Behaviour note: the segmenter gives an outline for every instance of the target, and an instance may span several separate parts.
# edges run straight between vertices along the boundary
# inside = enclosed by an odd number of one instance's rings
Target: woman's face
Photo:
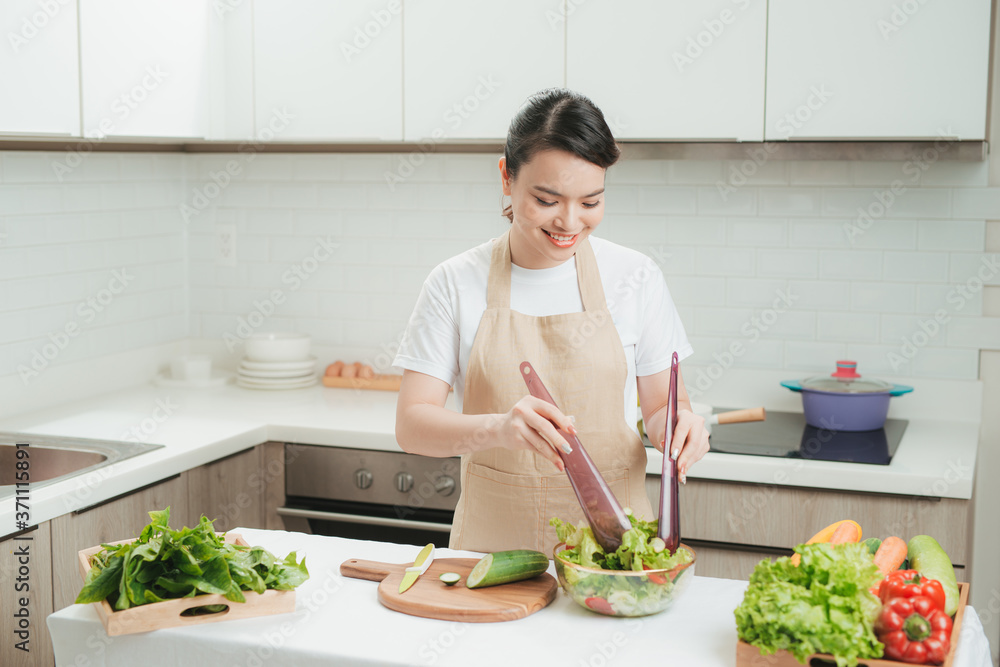
[[[602,221],[604,210],[604,179],[606,170],[571,153],[559,150],[545,150],[535,154],[531,160],[522,166],[514,180],[507,179],[505,158],[501,158],[499,163],[504,194],[510,196],[513,215],[510,242],[513,263],[524,268],[533,269],[551,268],[565,262],[575,254],[578,246]]]

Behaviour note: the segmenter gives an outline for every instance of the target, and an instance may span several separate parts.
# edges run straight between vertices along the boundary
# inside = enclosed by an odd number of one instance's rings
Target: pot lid
[[[817,376],[805,379],[800,383],[804,389],[836,393],[848,393],[852,394],[867,393],[882,393],[892,391],[894,384],[876,379],[866,379],[856,372],[857,363],[853,361],[836,361],[837,370],[829,376]]]

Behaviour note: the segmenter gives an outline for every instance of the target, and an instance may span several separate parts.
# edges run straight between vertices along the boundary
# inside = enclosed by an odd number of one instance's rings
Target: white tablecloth
[[[290,667],[374,665],[540,665],[594,667],[606,665],[670,664],[697,667],[730,667],[735,664],[736,631],[733,611],[742,599],[747,582],[696,576],[683,596],[665,613],[637,619],[609,618],[584,610],[561,592],[549,607],[522,620],[500,623],[461,623],[419,618],[387,610],[377,602],[376,583],[340,577],[339,564],[350,557],[398,563],[412,561],[419,547],[291,533],[237,528],[250,544],[263,546],[282,558],[292,549],[306,556],[311,578],[298,589],[295,613],[114,637],[107,637],[92,605],[72,605],[47,617],[54,645],[57,666],[130,667],[137,665],[183,665],[187,667]],[[988,642],[971,606],[965,616],[955,667],[991,667]],[[478,556],[471,552],[439,549],[436,556]]]

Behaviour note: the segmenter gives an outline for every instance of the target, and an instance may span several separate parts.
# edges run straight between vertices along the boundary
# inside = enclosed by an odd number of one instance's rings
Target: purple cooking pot
[[[818,376],[799,381],[782,381],[782,386],[802,394],[804,416],[808,425],[833,431],[864,431],[882,428],[887,416],[890,398],[914,391],[912,387],[894,384],[879,380],[862,379],[856,371],[856,361],[837,361],[837,370],[829,376]]]

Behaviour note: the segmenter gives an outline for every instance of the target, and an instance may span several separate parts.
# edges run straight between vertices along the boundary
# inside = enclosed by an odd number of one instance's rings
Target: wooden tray
[[[376,375],[372,378],[347,378],[336,376],[323,376],[322,380],[324,385],[328,387],[392,391],[399,391],[402,375],[387,374],[385,375]]]
[[[761,655],[758,648],[742,641],[738,641],[736,653],[736,667],[803,667],[791,654],[785,651],[779,651],[772,655]],[[960,636],[961,625],[969,594],[969,584],[960,582],[959,586],[960,596],[958,609],[954,618],[950,647],[942,667],[952,667],[955,653]],[[912,663],[881,659],[860,659],[857,667],[912,667]],[[837,664],[832,656],[824,654],[813,654],[805,664],[811,667],[824,667]]]
[[[295,590],[268,590],[261,594],[250,591],[243,591],[246,603],[233,602],[218,594],[207,594],[147,604],[116,612],[106,600],[93,603],[108,635],[113,636],[145,632],[162,628],[185,626],[229,620],[293,612],[295,608]],[[194,616],[181,616],[182,612],[191,608],[225,603],[229,609],[217,613]],[[91,569],[90,556],[102,550],[102,546],[95,546],[78,552],[81,575],[86,579],[87,572]],[[225,542],[244,546],[250,546],[239,534],[226,533]],[[124,544],[135,540],[121,540],[110,544]]]

